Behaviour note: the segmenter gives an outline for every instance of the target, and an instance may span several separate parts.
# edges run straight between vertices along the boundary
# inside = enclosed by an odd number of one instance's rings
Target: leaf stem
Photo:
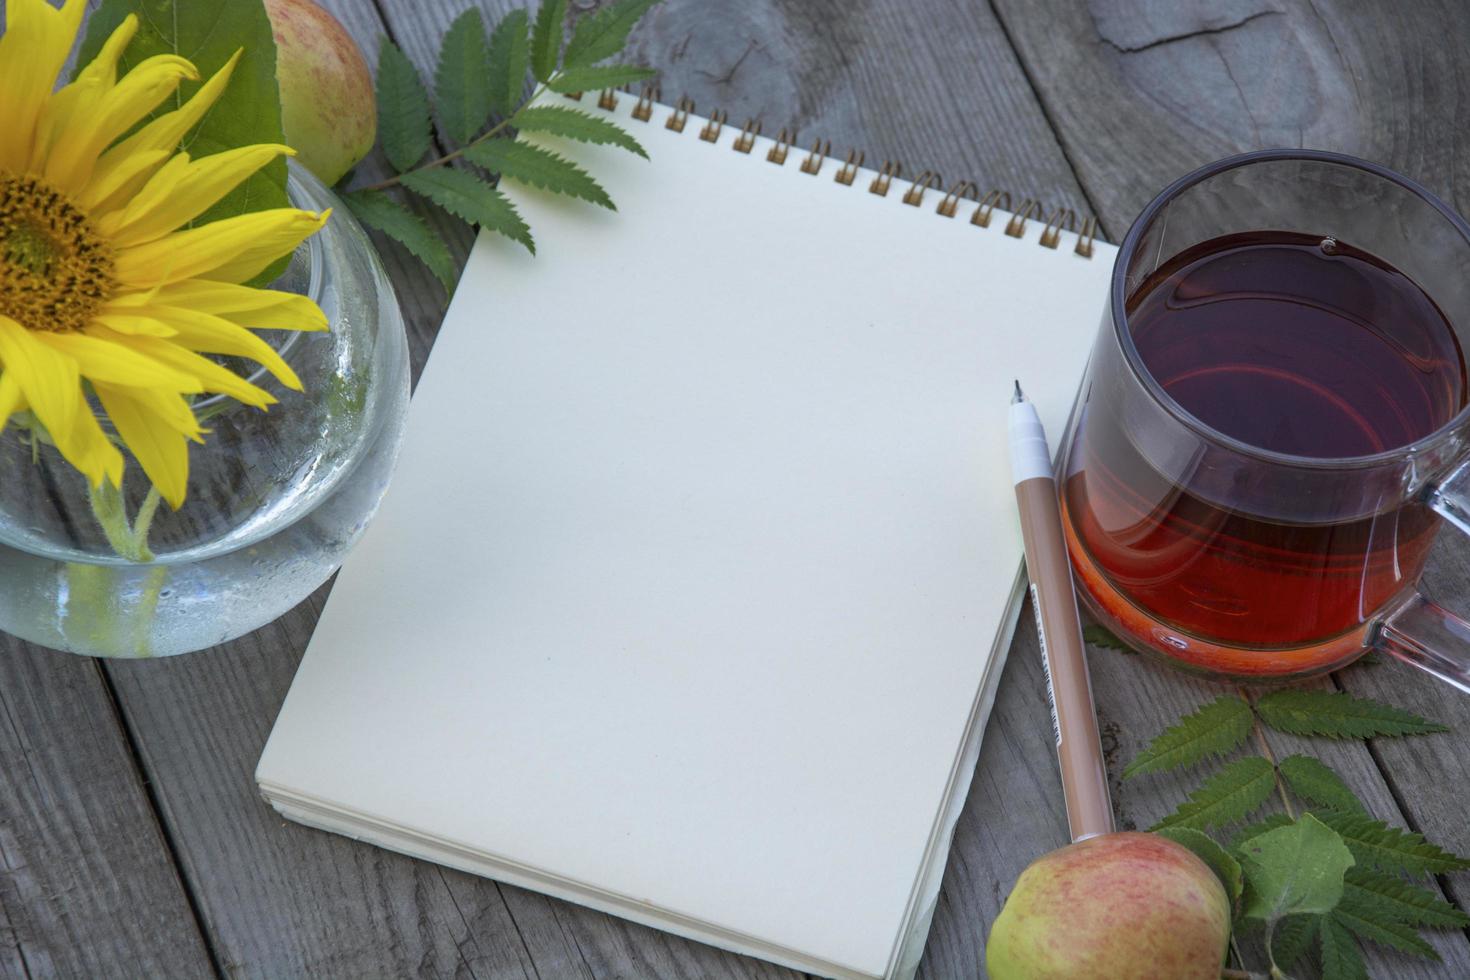
[[[496,136],[506,128],[515,115],[528,106],[548,90],[548,85],[544,83],[536,87],[529,97],[524,100],[494,126],[468,143],[439,157],[399,174],[374,183],[355,189],[361,191],[377,191],[400,185],[404,176],[449,163],[461,157],[466,150]]]
[[[1286,813],[1294,822],[1297,816],[1281,776],[1277,760],[1264,733],[1259,716],[1256,712],[1255,705],[1244,688],[1239,688],[1238,693],[1252,710],[1252,730],[1262,755],[1272,766],[1274,782]]]

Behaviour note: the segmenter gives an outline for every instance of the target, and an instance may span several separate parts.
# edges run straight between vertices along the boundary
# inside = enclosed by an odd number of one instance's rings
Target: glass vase
[[[280,399],[265,412],[220,396],[200,398],[193,407],[206,431],[205,444],[191,446],[187,499],[178,511],[160,504],[131,456],[121,490],[94,491],[44,438],[13,424],[0,437],[0,629],[40,645],[104,658],[164,656],[199,650],[232,640],[284,614],[327,580],[362,533],[385,492],[402,436],[409,396],[410,374],[404,326],[391,285],[361,227],[319,181],[292,163],[288,190],[294,206],[334,212],[324,229],[297,249],[276,287],[309,295],[322,307],[331,326],[326,333],[262,332],[298,374],[305,390],[292,392],[244,361],[229,365]]]

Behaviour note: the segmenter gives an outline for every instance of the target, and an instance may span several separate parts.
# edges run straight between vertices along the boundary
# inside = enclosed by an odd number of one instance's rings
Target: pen
[[[1018,381],[1010,404],[1009,429],[1011,464],[1023,536],[1025,560],[1040,640],[1069,827],[1073,842],[1114,831],[1114,826],[1107,781],[1069,560],[1063,539],[1056,484],[1044,429],[1033,404],[1024,396]]]

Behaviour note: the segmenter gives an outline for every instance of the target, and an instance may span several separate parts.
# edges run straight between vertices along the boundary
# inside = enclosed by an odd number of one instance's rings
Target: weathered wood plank
[[[215,971],[103,680],[94,661],[41,649],[0,634],[0,977],[212,976]]]

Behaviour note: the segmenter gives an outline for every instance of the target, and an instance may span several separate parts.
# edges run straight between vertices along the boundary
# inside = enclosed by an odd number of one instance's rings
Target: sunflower
[[[193,159],[177,147],[224,91],[240,53],[176,108],[143,121],[186,80],[200,80],[190,61],[170,54],[148,58],[118,78],[119,59],[137,30],[137,17],[128,16],[74,80],[58,89],[55,83],[77,36],[86,0],[65,0],[59,9],[44,0],[6,0],[6,32],[0,36],[0,289],[0,431],[16,413],[26,412],[94,488],[122,485],[125,463],[121,441],[163,498],[176,509],[185,499],[190,445],[205,435],[191,406],[193,396],[216,392],[263,410],[277,399],[207,355],[230,355],[256,361],[288,389],[301,390],[298,376],[253,329],[326,330],[326,317],[312,301],[299,295],[244,285],[323,226],[328,215],[287,208],[253,212],[189,228],[189,224],[258,169],[292,150],[280,145],[251,145]]]

